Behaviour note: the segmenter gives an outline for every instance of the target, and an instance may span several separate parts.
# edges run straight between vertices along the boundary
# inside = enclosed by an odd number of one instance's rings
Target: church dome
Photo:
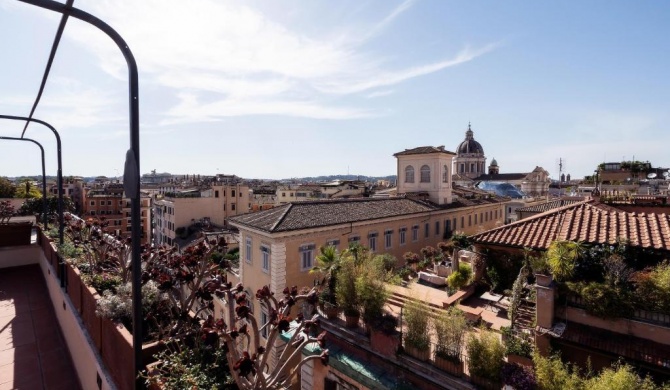
[[[491,162],[491,166],[498,166],[498,164],[495,158],[493,158]]]
[[[483,148],[480,143],[474,140],[473,133],[471,129],[470,124],[466,133],[465,141],[461,142],[456,151],[459,154],[479,154],[484,155]]]

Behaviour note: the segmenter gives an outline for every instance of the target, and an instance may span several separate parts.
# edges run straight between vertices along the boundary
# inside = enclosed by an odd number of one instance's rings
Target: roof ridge
[[[288,203],[288,205],[280,217],[272,226],[269,230],[272,232],[273,231],[277,228],[286,217],[293,206],[293,203]]]

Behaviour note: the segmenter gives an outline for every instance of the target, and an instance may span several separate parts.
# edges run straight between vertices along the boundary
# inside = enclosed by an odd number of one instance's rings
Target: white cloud
[[[85,2],[85,9],[96,15],[100,15],[124,37],[136,57],[143,81],[171,89],[173,94],[182,94],[182,101],[166,113],[172,117],[169,121],[206,121],[220,116],[266,114],[328,119],[343,119],[374,115],[369,110],[338,107],[329,95],[359,94],[378,87],[387,87],[469,61],[493,49],[492,45],[479,49],[466,48],[453,57],[432,63],[411,66],[398,70],[389,70],[389,61],[362,49],[365,41],[378,36],[415,4],[415,0],[406,0],[394,7],[379,21],[368,21],[361,31],[369,31],[352,40],[331,38],[346,35],[348,26],[322,26],[323,37],[307,35],[289,22],[280,23],[261,10],[253,8],[246,2],[220,2],[212,0],[192,0],[188,2],[157,0],[134,1],[130,0],[97,0]],[[103,70],[122,80],[126,77],[126,66],[116,47],[102,33],[92,33],[92,28],[82,23],[71,23],[65,36],[80,43],[96,54]],[[188,92],[206,107],[197,110],[202,118],[184,110],[183,92]]]
[[[393,93],[393,90],[378,90],[380,91],[376,91],[369,93],[370,94],[366,95],[366,98],[370,99],[373,98],[382,97],[390,95]]]

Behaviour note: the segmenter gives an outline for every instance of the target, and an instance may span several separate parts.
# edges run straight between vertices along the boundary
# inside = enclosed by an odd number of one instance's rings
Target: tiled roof
[[[438,209],[436,207],[427,203],[405,198],[378,199],[372,198],[365,199],[331,200],[300,202],[289,203],[267,210],[236,216],[229,219],[232,223],[269,232],[282,232],[342,224],[425,212]]]
[[[438,153],[443,153],[455,155],[457,154],[455,153],[444,149],[444,146],[435,147],[431,146],[421,146],[423,147],[418,147],[411,149],[406,149],[401,152],[395,153],[394,156],[409,155],[423,154]]]
[[[647,248],[670,251],[670,216],[666,214],[640,213],[630,213],[618,210],[588,201],[584,201],[545,212],[523,220],[474,235],[470,238],[476,243],[540,249],[547,249],[553,241],[560,240],[580,241],[589,244],[616,243],[618,238],[626,238],[633,247]]]
[[[646,363],[654,366],[666,368],[670,365],[670,348],[666,345],[629,335],[622,334],[571,322],[561,336],[561,339],[576,344],[581,347],[587,347],[637,361]]]
[[[583,200],[575,200],[562,199],[558,200],[550,201],[544,203],[517,209],[517,212],[535,212],[537,213],[544,212],[555,209],[560,207],[577,203],[582,202]]]

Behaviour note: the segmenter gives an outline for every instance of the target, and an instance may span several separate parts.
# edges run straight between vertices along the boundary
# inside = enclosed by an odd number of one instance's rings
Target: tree
[[[583,251],[581,243],[569,241],[555,241],[551,243],[547,252],[548,264],[551,271],[555,278],[560,281],[568,280],[573,277],[578,260],[582,257]]]
[[[15,194],[16,190],[15,186],[5,177],[0,177],[0,198],[13,198]]]
[[[32,185],[31,181],[25,180],[17,186],[16,191],[14,197],[17,198],[39,198],[42,196],[42,192],[36,187]]]
[[[41,197],[27,199],[18,211],[19,215],[38,215],[42,213],[43,203]],[[55,218],[58,214],[58,197],[54,196],[47,197],[47,215],[51,218]],[[75,207],[74,202],[68,197],[63,197],[63,212],[75,212]]]

